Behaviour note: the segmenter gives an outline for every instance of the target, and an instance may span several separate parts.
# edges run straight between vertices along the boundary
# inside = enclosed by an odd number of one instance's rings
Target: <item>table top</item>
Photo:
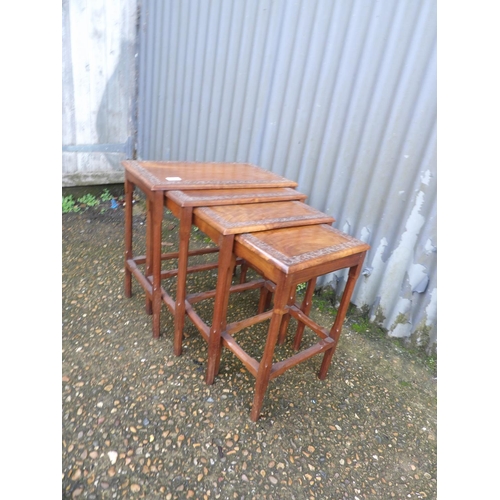
[[[292,188],[283,188],[249,188],[202,190],[170,190],[165,193],[166,198],[173,200],[178,205],[182,207],[191,207],[228,205],[258,203],[277,201],[304,200],[308,197]]]
[[[239,234],[235,240],[235,247],[240,247],[248,249],[255,255],[265,261],[272,262],[284,272],[291,273],[305,268],[339,260],[346,257],[368,251],[371,247],[366,243],[355,238],[329,225],[311,225],[309,226],[283,228],[261,232],[255,232],[251,234]]]
[[[126,172],[139,179],[152,191],[160,191],[194,189],[252,188],[275,187],[297,187],[297,182],[290,180],[252,164],[246,163],[187,162],[147,161],[127,160],[122,162]]]
[[[330,224],[334,222],[334,218],[300,201],[280,201],[274,202],[225,206],[202,207],[194,209],[194,221],[197,226],[203,221],[211,227],[216,229],[219,233],[224,235],[267,230],[278,228],[316,224]]]

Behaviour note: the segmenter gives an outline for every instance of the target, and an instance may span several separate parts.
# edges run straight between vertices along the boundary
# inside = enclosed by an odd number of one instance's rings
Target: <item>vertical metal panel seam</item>
[[[170,114],[167,107],[170,94],[167,89],[170,80],[169,67],[170,52],[171,50],[170,38],[172,18],[172,4],[161,3],[155,18],[161,22],[161,28],[155,31],[162,42],[156,54],[154,71],[156,75],[155,80],[154,97],[157,103],[155,107],[154,144],[154,151],[155,157],[163,157],[169,161],[171,155],[165,154],[165,149],[169,143],[166,136],[165,131],[170,126],[171,120]],[[166,116],[170,120],[165,120]],[[168,29],[163,28],[168,26]]]
[[[263,67],[269,59],[272,59],[272,65],[274,65],[276,58],[276,53],[274,49],[267,57],[263,56],[260,60],[260,65],[255,60],[253,46],[252,48],[252,56],[249,70],[249,74],[252,74],[252,69],[256,66],[259,68],[256,79],[257,81],[255,93],[256,102],[252,109],[249,117],[251,134],[249,138],[246,142],[246,150],[243,154],[239,152],[242,145],[243,134],[240,134],[240,138],[238,144],[237,153],[242,154],[243,157],[248,158],[250,162],[260,164],[259,157],[263,140],[262,127],[256,124],[259,98],[259,92],[262,92],[264,75]],[[279,37],[282,21],[282,16],[280,16],[281,21],[275,34],[273,36],[270,27],[274,18],[272,10],[279,9],[279,2],[271,4],[271,11],[269,16],[265,16],[265,32],[262,53],[264,54],[273,48],[272,38]],[[263,105],[262,115],[266,114],[268,94],[266,90],[265,96],[267,96],[266,101]],[[243,110],[243,115],[245,118],[248,113],[248,107],[244,103]],[[262,16],[263,9],[260,3],[263,0],[259,0],[258,9]],[[259,13],[255,18],[259,19]],[[256,26],[259,24],[257,20]]]
[[[363,55],[363,51],[366,46],[367,35],[372,17],[367,20],[368,29],[364,29],[362,35],[363,39],[356,55],[356,61],[353,61],[354,71],[351,80],[352,83],[346,97],[347,103],[343,110],[343,113],[340,119],[343,125],[339,135],[339,140],[340,148],[333,164],[333,179],[338,176],[342,169],[341,165],[343,149],[347,146],[346,135],[348,131],[345,125],[349,119],[353,104],[353,94],[359,74],[359,69]],[[352,30],[356,31],[358,21],[356,18],[357,11],[355,6],[350,18],[346,36],[349,43],[354,35]],[[346,186],[347,187],[337,194],[340,199],[336,203],[342,207],[345,207],[346,191],[349,190],[350,183],[355,181],[355,175],[349,175]],[[342,54],[342,61],[339,67],[341,70],[343,67],[343,63],[345,59],[344,55],[348,54],[349,45],[343,47]],[[343,219],[342,213],[338,213],[338,218],[339,224]],[[350,169],[354,167],[352,158],[350,162]],[[373,4],[370,4],[370,13],[372,12]]]
[[[220,121],[220,115],[222,103],[222,94],[224,86],[224,78],[227,68],[227,59],[229,51],[227,41],[224,40],[225,43],[221,43],[225,36],[224,29],[225,29],[226,9],[223,7],[228,4],[231,9],[232,3],[227,4],[221,3],[219,10],[217,32],[215,47],[216,46],[214,63],[213,82],[210,97],[208,101],[208,115],[207,138],[206,143],[209,149],[205,154],[205,158],[209,158],[213,161],[216,161],[217,155],[217,136],[219,131]],[[217,89],[220,84],[220,92],[217,96]]]
[[[220,143],[222,142],[224,150],[223,157],[228,157],[229,155],[228,149],[229,145],[230,123],[231,123],[232,111],[236,105],[235,99],[236,93],[235,85],[230,89],[231,95],[229,101],[229,107],[228,120],[225,135],[222,131],[219,136]],[[235,81],[238,81],[238,68],[240,68],[241,61],[244,44],[244,39],[243,34],[245,30],[244,22],[246,17],[246,13],[248,8],[248,3],[246,3],[241,16],[241,24],[238,26],[232,22],[233,29],[239,28],[239,32],[242,35],[239,37],[239,43],[237,53],[235,59]],[[232,157],[233,161],[236,161],[236,157]],[[230,41],[234,37],[230,35]],[[235,8],[232,15],[236,12]]]
[[[210,2],[208,5],[208,14],[206,15],[205,22],[204,38],[202,50],[201,49],[200,54],[201,64],[200,73],[203,83],[205,83],[204,74],[207,56],[206,53],[207,49],[208,25],[211,16],[210,15],[212,3]],[[194,126],[194,130],[193,145],[194,149],[193,154],[194,159],[198,159],[197,149],[198,151],[199,122],[198,119]],[[200,92],[196,108],[200,111],[202,97]],[[198,118],[201,112],[198,111]],[[201,85],[201,80],[198,84]]]
[[[332,186],[335,173],[335,159],[338,155],[340,140],[338,136],[330,140],[329,135],[334,124],[339,118],[331,111],[336,99],[337,91],[340,85],[339,79],[340,70],[345,54],[345,50],[346,40],[348,36],[350,21],[353,15],[353,5],[350,1],[348,15],[349,20],[345,25],[339,49],[340,56],[336,62],[335,75],[331,87],[330,96],[328,100],[328,112],[324,130],[325,139],[321,143],[318,153],[319,174],[315,179],[310,186],[311,202],[314,206],[321,206],[318,199],[325,200],[325,190],[327,186]],[[329,150],[336,154],[331,164],[328,161],[328,154]],[[338,16],[342,17],[342,12],[337,12]],[[339,11],[343,5],[339,3]],[[334,36],[332,43],[336,40]]]
[[[177,58],[178,66],[176,69],[176,95],[174,105],[174,111],[176,119],[173,132],[172,147],[172,155],[176,158],[183,158],[180,155],[181,137],[183,130],[183,117],[185,116],[186,98],[185,100],[186,87],[183,83],[187,81],[186,75],[188,64],[188,37],[190,36],[189,25],[190,17],[184,3],[181,2],[179,9],[179,27],[181,34],[179,37],[179,46]]]
[[[279,163],[275,166],[276,162],[275,159],[278,146],[282,141],[278,140],[284,135],[283,129],[289,125],[283,117],[286,108],[290,98],[290,94],[293,90],[294,87],[288,84],[280,96],[281,102],[280,109],[280,113],[277,119],[278,124],[277,125],[275,134],[276,140],[271,150],[269,162],[272,171],[276,172],[283,176],[286,164],[285,161]],[[293,31],[295,35],[293,39],[292,47],[290,51],[290,55],[287,62],[285,73],[286,74],[285,79],[286,82],[290,81],[290,74],[295,62],[293,56],[291,55],[297,53],[297,46],[300,42],[298,34],[300,31],[300,26],[303,19],[301,15],[304,8],[304,2],[300,2],[297,13],[294,17],[294,27]],[[299,88],[301,88],[303,84],[303,78],[298,83]],[[283,47],[281,43],[279,47]]]
[[[141,0],[137,0],[135,7],[134,46],[134,61],[132,66],[134,74],[133,89],[131,107],[131,134],[132,140],[130,157],[126,159],[136,159],[138,152],[138,113],[139,91],[139,68],[140,60],[139,62],[140,46],[140,28],[142,20],[142,8]]]
[[[201,43],[202,45],[199,51],[199,72],[200,78],[199,83],[195,81],[196,85],[193,85],[193,89],[194,95],[193,99],[194,105],[192,113],[196,112],[196,118],[193,124],[192,117],[190,117],[190,130],[192,129],[193,133],[192,144],[192,151],[189,157],[194,160],[197,158],[197,151],[199,127],[199,121],[201,102],[201,91],[200,87],[204,81],[204,69],[206,60],[207,40],[207,33],[210,16],[210,3],[206,4],[202,2],[202,8],[208,10],[204,19],[202,15],[205,11],[200,11],[200,14],[198,18],[197,35],[197,42],[195,48],[196,51]],[[203,39],[201,42],[200,40],[203,35]],[[195,96],[197,101],[194,101]]]
[[[137,62],[138,71],[137,76],[137,105],[136,109],[137,121],[137,144],[136,148],[137,152],[137,158],[140,159],[144,154],[143,148],[144,144],[143,130],[144,128],[144,116],[143,116],[145,105],[144,91],[146,75],[146,70],[145,57],[142,56],[145,52],[143,35],[144,29],[143,24],[144,20],[147,15],[147,10],[144,5],[147,5],[147,0],[140,0],[139,5],[138,27]]]
[[[187,75],[190,70],[188,60],[191,48],[190,43],[191,17],[189,14],[189,9],[184,2],[179,2],[179,29],[177,55],[178,65],[182,67],[177,69],[175,76],[174,113],[175,121],[175,127],[173,127],[172,135],[171,153],[174,158],[186,158],[180,154],[181,144],[183,140],[182,135],[188,133],[184,125],[184,116],[189,116],[191,105],[186,97],[191,79]]]
[[[284,167],[283,171],[283,175],[296,178],[296,175],[288,175],[289,170],[288,166],[290,162],[290,153],[293,148],[292,143],[295,133],[299,128],[297,120],[297,114],[301,104],[304,99],[306,77],[303,77],[300,82],[300,86],[297,92],[295,119],[291,127],[290,133],[286,142],[285,152],[286,151],[283,163]],[[307,76],[308,70],[312,72],[311,64],[312,66],[312,57],[310,57],[310,48],[312,44],[312,40],[314,37],[314,28],[316,24],[319,10],[318,3],[314,3],[314,11],[311,24],[309,31],[309,44],[306,57],[305,55],[303,70],[303,74]]]
[[[310,101],[311,105],[306,110],[306,117],[303,127],[302,144],[297,155],[300,160],[293,171],[289,166],[289,162],[293,162],[293,158],[287,158],[284,175],[288,176],[289,172],[293,172],[294,179],[298,181],[301,177],[301,173],[306,167],[308,146],[311,133],[315,127],[312,121],[321,83],[321,75],[325,67],[328,63],[324,58],[331,30],[329,30],[321,35],[321,40],[316,43],[319,48],[319,56],[320,60],[316,65],[314,76],[314,83],[310,83],[309,91],[311,95]],[[313,72],[313,65],[314,55],[312,51],[313,44],[311,43],[308,53],[308,66],[306,66],[304,73],[306,75]],[[313,36],[320,30],[316,29],[323,12],[317,5],[314,21],[312,27]],[[333,13],[333,3],[330,4],[329,19],[331,20]],[[300,101],[302,102],[304,98],[301,94]],[[293,129],[291,139],[295,133]]]
[[[325,137],[328,123],[330,119],[328,111],[331,107],[334,94],[334,83],[330,86],[330,90],[323,103],[323,110],[319,117],[323,116],[322,121],[323,138],[319,139],[316,148],[316,161],[315,170],[322,169],[322,151],[325,143],[329,143],[328,138]],[[329,61],[327,57],[330,52],[334,53],[335,49],[333,45],[335,38],[335,33],[334,29],[337,12],[337,8],[338,4],[333,3],[330,15],[329,24],[330,28],[325,38],[325,61]],[[305,162],[307,156],[305,152],[300,167],[298,178],[299,185],[304,185],[303,189],[311,198],[310,202],[318,208],[320,205],[312,195],[311,188],[311,184],[305,186],[306,163]],[[326,85],[328,69],[331,65],[326,62],[321,65],[317,86]],[[316,109],[311,110],[311,120],[316,110]],[[309,151],[309,143],[307,148],[304,151]],[[322,209],[327,210],[323,204]]]
[[[237,10],[231,2],[230,14],[229,15],[230,19],[228,31],[228,43],[229,47],[226,53],[226,59],[224,62],[224,70],[221,81],[222,82],[221,93],[223,97],[220,102],[219,111],[217,114],[217,132],[215,136],[215,160],[220,157],[224,158],[225,154],[220,155],[221,148],[225,151],[227,143],[227,126],[224,121],[225,117],[225,110],[227,106],[225,97],[229,95],[227,99],[228,102],[232,102],[234,94],[234,85],[228,85],[228,68],[230,61],[231,54],[234,50],[234,31],[237,25],[236,21],[237,17]],[[239,48],[241,47],[241,42],[240,40],[236,54],[236,61],[238,61]],[[238,63],[237,62],[234,70],[236,76],[237,74]]]
[[[148,10],[148,21],[145,27],[146,50],[145,54],[147,58],[147,64],[148,78],[145,79],[145,97],[146,101],[145,110],[146,113],[145,118],[144,138],[148,151],[148,155],[151,155],[150,151],[153,146],[151,138],[152,123],[154,119],[153,90],[154,81],[156,76],[154,72],[154,59],[156,50],[161,50],[156,45],[152,39],[155,35],[156,6],[154,0],[148,0],[149,7]]]
[[[155,3],[154,25],[154,43],[157,48],[154,55],[154,66],[150,68],[151,73],[154,77],[151,95],[152,100],[156,103],[151,111],[153,126],[151,132],[151,148],[153,152],[154,158],[159,157],[163,148],[164,140],[164,129],[168,122],[165,119],[165,104],[166,99],[165,96],[166,91],[165,86],[165,82],[167,78],[166,72],[168,71],[167,65],[161,64],[169,50],[168,39],[165,34],[171,31],[162,28],[168,21],[168,6],[163,3]],[[158,39],[162,43],[157,43]]]
[[[167,89],[171,87],[171,92],[170,99],[165,99],[164,103],[165,107],[164,113],[170,115],[171,119],[167,122],[169,125],[167,129],[163,131],[163,154],[170,159],[172,158],[172,152],[174,133],[177,124],[176,105],[177,83],[177,78],[176,74],[178,69],[179,61],[179,50],[180,42],[178,28],[180,21],[180,6],[177,2],[169,11],[169,24],[168,43],[169,49],[167,54],[162,62],[167,67],[166,78],[163,87]],[[170,109],[168,106],[170,103]]]
[[[182,65],[182,72],[178,72],[182,75],[182,82],[184,82],[181,90],[179,119],[177,132],[176,136],[177,140],[175,144],[173,144],[175,157],[182,158],[185,156],[181,153],[182,143],[182,139],[184,128],[183,126],[184,118],[189,112],[189,103],[185,97],[186,95],[188,85],[185,83],[190,80],[187,76],[187,69],[189,65],[188,59],[189,55],[188,54],[189,44],[188,39],[190,35],[190,28],[191,16],[189,16],[189,12],[185,5],[186,4],[181,4],[181,12],[180,16],[181,20],[180,24],[184,27],[184,34],[183,41],[185,41],[185,45],[184,56],[181,61]]]
[[[156,15],[156,23],[160,25],[159,30],[154,31],[161,36],[162,42],[160,49],[156,52],[154,72],[158,75],[155,78],[156,87],[153,90],[153,97],[157,103],[155,107],[155,123],[152,135],[154,138],[154,158],[161,157],[162,152],[165,142],[165,130],[169,125],[170,121],[164,120],[165,116],[171,117],[166,112],[166,108],[167,98],[160,98],[162,92],[166,91],[166,85],[169,80],[168,67],[164,62],[168,60],[171,48],[169,39],[170,29],[167,30],[163,27],[168,24],[171,18],[170,12],[171,8],[171,2],[167,5],[162,3]],[[160,112],[163,108],[163,113]],[[164,158],[169,160],[169,157]]]
[[[155,48],[151,44],[149,39],[152,37],[154,32],[151,26],[151,4],[154,0],[144,0],[146,8],[142,11],[145,11],[144,20],[144,24],[141,28],[143,40],[142,45],[143,49],[142,53],[144,62],[143,75],[144,75],[142,88],[144,89],[142,113],[142,123],[141,138],[144,145],[143,152],[144,156],[148,157],[151,145],[149,139],[149,131],[151,127],[150,119],[152,103],[150,88],[153,84],[153,79],[150,73]]]
[[[352,164],[355,165],[358,161],[361,146],[371,132],[369,128],[369,123],[368,118],[374,105],[373,98],[370,99],[362,121],[358,137]],[[357,193],[357,199],[361,201],[361,205],[358,204],[355,211],[358,214],[363,212],[363,206],[366,199],[366,194],[372,185],[374,172],[372,168],[370,168],[370,180],[361,187],[357,181],[354,191]],[[376,87],[379,80],[381,68],[381,64],[379,62],[378,69],[374,75],[372,85],[370,89],[364,91],[369,93],[369,95],[373,96],[375,87]],[[380,60],[382,61],[386,52],[390,37],[387,37],[381,49]],[[352,184],[355,180],[354,175],[346,187],[346,191],[352,191]],[[392,13],[390,24],[394,21],[396,7],[394,6]],[[353,234],[359,234],[359,228],[353,227]],[[341,211],[339,215],[340,220],[344,217]],[[339,204],[342,208],[345,204],[340,202]],[[371,22],[369,27],[375,29]],[[358,73],[356,80],[360,81]],[[373,23],[373,16],[371,20]],[[347,192],[345,196],[347,197]]]
[[[216,66],[218,58],[218,54],[220,49],[220,39],[221,5],[220,0],[214,0],[210,3],[213,9],[209,18],[209,22],[207,30],[208,41],[207,48],[213,43],[213,54],[212,59],[205,65],[205,69],[210,77],[207,79],[204,78],[204,83],[207,87],[206,92],[202,92],[201,108],[200,112],[205,121],[200,120],[199,126],[201,137],[200,145],[201,153],[200,159],[203,158],[213,162],[213,158],[209,155],[207,151],[210,147],[208,139],[211,133],[211,115],[213,103],[214,88],[216,79]],[[207,51],[205,55],[210,55]]]
[[[220,14],[218,17],[219,22],[217,32],[215,58],[215,65],[213,75],[213,84],[209,101],[208,124],[207,131],[208,131],[206,144],[210,147],[211,154],[205,155],[215,161],[217,160],[217,139],[219,131],[219,125],[225,97],[224,92],[225,76],[227,71],[228,63],[231,27],[231,23],[225,23],[228,16],[225,6],[229,5],[229,13],[232,11],[233,3],[226,4],[222,3],[220,7]],[[223,66],[220,70],[218,69],[221,64]],[[232,12],[229,16],[232,18]]]
[[[234,113],[232,114],[230,126],[234,119],[238,120],[238,130],[236,135],[235,154],[236,159],[243,158],[247,161],[252,161],[251,153],[253,132],[251,132],[246,140],[247,147],[245,152],[242,152],[242,140],[244,136],[243,129],[245,123],[245,119],[247,115],[248,106],[251,101],[249,95],[249,87],[250,77],[253,73],[255,67],[256,49],[256,42],[258,31],[258,26],[266,31],[265,40],[267,40],[268,32],[269,16],[266,16],[265,22],[267,23],[264,28],[261,27],[263,23],[254,22],[251,33],[246,36],[255,42],[251,43],[250,52],[246,69],[247,78],[245,80],[242,94],[241,102],[239,106],[240,112],[240,119],[234,117]],[[258,90],[260,86],[262,75],[260,71],[258,82],[255,92],[256,100],[255,104],[252,106],[253,110],[252,125],[249,130],[253,131],[253,121],[257,105],[258,97]],[[258,0],[257,6],[255,10],[255,20],[259,19],[259,13],[263,11],[262,0]],[[248,18],[246,9],[244,19]],[[248,9],[249,3],[246,3]]]
[[[191,115],[194,104],[193,103],[194,84],[193,82],[195,73],[194,68],[195,65],[194,60],[190,62],[192,69],[191,73],[192,77],[190,83],[188,98],[188,111],[187,115],[185,119],[186,123],[186,132],[189,137],[192,137]],[[200,16],[199,15],[199,9],[195,9],[195,20],[193,21],[194,29],[193,49],[194,55],[196,52],[196,48],[198,44],[198,38],[199,30],[198,28]],[[189,141],[186,140],[185,148],[183,157],[187,159],[190,158],[189,151]]]
[[[257,125],[257,130],[261,130],[254,148],[255,155],[251,156],[255,158],[254,162],[259,165],[261,164],[261,158],[263,145],[265,141],[265,136],[267,127],[266,126],[268,119],[268,114],[271,98],[272,91],[270,90],[266,93],[266,101],[263,107],[262,120],[264,121],[259,125]],[[279,41],[282,36],[285,15],[280,15],[279,29],[274,37],[277,41],[274,50],[273,64],[274,70],[276,67],[276,62],[279,51]],[[272,89],[274,84],[276,72],[272,70],[269,89]],[[254,110],[254,120],[252,120],[252,129],[254,125],[256,108]],[[268,24],[268,30],[266,36],[266,43],[267,41],[267,36],[270,33]],[[269,170],[273,170],[271,166]],[[278,3],[274,4],[278,6]]]

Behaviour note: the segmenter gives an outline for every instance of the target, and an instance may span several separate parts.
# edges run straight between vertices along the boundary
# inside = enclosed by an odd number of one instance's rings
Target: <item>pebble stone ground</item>
[[[151,317],[145,313],[143,292],[135,281],[131,300],[123,296],[123,210],[104,207],[63,215],[62,256],[62,499],[275,499],[435,499],[437,494],[437,419],[436,374],[422,358],[390,339],[353,330],[353,319],[348,319],[326,381],[317,380],[320,357],[313,358],[272,381],[266,395],[261,418],[256,424],[249,420],[254,380],[232,354],[224,352],[220,374],[212,387],[204,384],[206,345],[194,327],[187,321],[183,355],[176,358],[172,352],[172,317],[164,307],[161,339],[151,339]],[[236,316],[255,306],[255,297],[250,293],[231,298],[230,314]],[[145,233],[145,213],[134,209],[134,227],[138,253]],[[177,221],[167,212],[165,246],[174,248]],[[256,329],[248,337],[248,349],[259,351],[266,332]],[[317,320],[328,327],[332,320],[331,307],[313,309]],[[190,287],[213,286],[213,273],[193,277]],[[201,235],[193,232],[193,244],[204,244]],[[287,354],[288,343],[279,352]],[[209,315],[209,303],[202,310]]]

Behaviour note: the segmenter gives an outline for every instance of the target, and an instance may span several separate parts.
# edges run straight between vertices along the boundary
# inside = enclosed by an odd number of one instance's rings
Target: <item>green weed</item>
[[[99,205],[99,199],[94,196],[95,195],[90,194],[86,194],[77,200],[80,204],[84,204],[88,207],[93,207]]]
[[[106,202],[106,201],[110,201],[114,198],[113,197],[109,191],[108,189],[104,189],[104,190],[100,197],[101,201]]]
[[[74,200],[72,196],[68,195],[69,196],[63,196],[62,199],[62,213],[78,212],[80,211],[80,207],[76,205]]]
[[[424,358],[425,362],[430,369],[437,375],[437,354],[433,354]]]
[[[352,324],[352,329],[358,333],[367,332],[372,328],[372,325],[367,318],[361,318],[356,322]]]
[[[100,189],[91,190],[87,193],[75,199],[79,195],[71,194],[64,196],[63,194],[63,213],[76,212],[84,211],[90,208],[97,208],[101,214],[109,209],[109,202],[111,202],[111,208],[116,208],[123,203],[124,196],[114,196],[108,188]],[[133,203],[138,200],[134,199]]]
[[[358,333],[363,333],[366,337],[374,339],[381,339],[385,338],[387,334],[384,328],[380,327],[375,322],[371,322],[367,319],[362,319],[360,322],[359,320],[351,325],[352,329]]]

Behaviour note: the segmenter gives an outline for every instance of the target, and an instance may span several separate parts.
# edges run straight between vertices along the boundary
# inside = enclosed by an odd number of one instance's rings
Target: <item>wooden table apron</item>
[[[166,192],[173,190],[182,190],[217,189],[297,187],[297,183],[259,167],[248,163],[218,163],[141,161],[129,160],[121,163],[125,169],[125,296],[131,297],[132,273],[127,262],[133,260],[132,239],[133,192],[136,186],[145,194],[147,201],[145,276],[134,274],[146,292],[146,311],[153,316],[153,337],[160,337],[160,317],[162,296],[161,291],[161,246],[164,199]]]

